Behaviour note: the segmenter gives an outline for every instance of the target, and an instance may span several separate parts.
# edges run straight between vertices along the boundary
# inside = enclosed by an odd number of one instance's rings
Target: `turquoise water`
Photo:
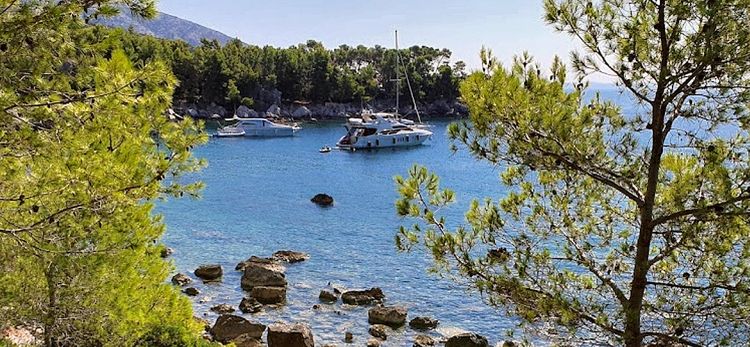
[[[253,321],[304,321],[311,325],[319,344],[340,342],[348,329],[361,341],[367,340],[367,308],[322,305],[318,311],[311,308],[318,303],[317,294],[330,283],[347,288],[382,287],[389,303],[408,306],[409,316],[428,315],[439,319],[443,328],[453,327],[481,333],[494,341],[501,340],[507,330],[513,328],[513,321],[483,303],[479,296],[450,281],[426,273],[431,259],[421,251],[407,254],[397,252],[394,242],[396,231],[403,222],[395,213],[394,202],[398,197],[393,179],[394,175],[404,175],[413,164],[420,163],[441,174],[443,184],[456,190],[458,202],[448,213],[450,220],[460,222],[471,197],[500,196],[502,192],[498,177],[500,170],[470,157],[465,153],[451,153],[445,131],[448,122],[433,122],[435,135],[424,145],[414,148],[355,153],[336,151],[326,154],[317,153],[321,146],[334,144],[344,130],[341,124],[307,125],[299,137],[268,139],[233,138],[225,139],[212,138],[208,144],[197,149],[195,155],[208,159],[209,166],[194,177],[206,183],[201,200],[171,200],[158,207],[169,227],[164,242],[177,251],[173,257],[177,271],[190,273],[202,263],[221,263],[226,273],[221,284],[195,285],[202,293],[194,299],[197,315],[212,319],[217,317],[207,309],[222,302],[237,306],[243,295],[240,285],[240,273],[233,271],[236,263],[253,255],[270,256],[275,250],[288,249],[304,251],[312,255],[309,261],[289,266],[287,272],[289,284],[287,305],[264,313],[244,316]],[[321,191],[335,197],[335,207],[319,208],[308,200]],[[414,332],[407,328],[392,333],[388,340],[391,345],[405,345]]]

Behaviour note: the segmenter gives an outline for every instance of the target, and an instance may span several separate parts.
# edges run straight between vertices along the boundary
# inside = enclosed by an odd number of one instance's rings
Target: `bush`
[[[249,97],[243,97],[241,100],[241,104],[247,107],[252,109],[254,105],[254,99],[253,99]]]

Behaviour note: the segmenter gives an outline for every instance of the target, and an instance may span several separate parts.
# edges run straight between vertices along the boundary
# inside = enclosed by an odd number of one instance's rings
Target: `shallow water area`
[[[221,283],[193,283],[202,293],[193,299],[196,315],[212,321],[218,316],[208,309],[223,302],[237,307],[245,294],[240,287],[241,273],[234,270],[236,264],[254,255],[269,256],[277,250],[290,249],[309,253],[311,257],[308,261],[287,266],[288,293],[286,306],[266,307],[263,313],[239,315],[267,324],[277,321],[309,323],[314,333],[316,344],[341,343],[347,330],[355,335],[355,345],[364,344],[368,337],[367,307],[322,304],[318,300],[319,292],[330,284],[351,289],[381,287],[386,295],[386,304],[405,305],[409,311],[409,319],[423,314],[440,320],[440,328],[431,335],[463,329],[483,334],[493,343],[504,339],[505,333],[515,323],[500,312],[485,305],[479,296],[448,280],[427,273],[432,259],[421,250],[406,254],[397,252],[394,237],[400,225],[413,222],[400,219],[395,212],[394,203],[398,196],[393,178],[397,175],[405,175],[413,164],[419,163],[438,173],[444,186],[456,190],[458,203],[445,212],[450,223],[461,223],[471,197],[499,197],[503,195],[498,177],[499,169],[471,157],[465,152],[451,153],[446,133],[447,121],[433,121],[433,138],[424,145],[412,148],[351,152],[334,150],[330,153],[318,153],[322,145],[332,146],[345,131],[341,123],[305,124],[300,135],[292,138],[253,139],[249,138],[211,138],[208,144],[196,149],[196,156],[208,159],[208,168],[188,178],[202,180],[207,185],[200,200],[170,200],[157,206],[169,228],[163,242],[176,251],[173,257],[176,269],[196,279],[192,273],[200,264],[217,263],[222,265],[225,273]],[[415,332],[409,326],[391,332],[386,345],[410,345]],[[309,201],[316,193],[327,193],[336,199],[333,207],[322,209]]]

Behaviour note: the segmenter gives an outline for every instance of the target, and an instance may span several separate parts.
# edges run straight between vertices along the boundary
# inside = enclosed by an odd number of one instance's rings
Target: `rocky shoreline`
[[[336,103],[312,104],[301,102],[285,103],[278,100],[265,107],[258,105],[251,109],[243,105],[238,107],[235,112],[224,106],[215,104],[205,105],[188,104],[176,105],[174,110],[177,114],[199,119],[219,119],[230,118],[235,115],[239,117],[248,118],[260,117],[269,118],[279,117],[297,119],[309,119],[328,120],[345,119],[350,116],[360,113],[364,107],[376,111],[393,111],[395,102],[391,100],[380,100],[371,102],[367,105],[351,103]],[[427,104],[418,104],[421,118],[426,119],[440,117],[450,117],[459,118],[468,116],[468,107],[456,100],[437,100]],[[416,118],[416,113],[411,105],[399,108],[399,114],[409,118]]]

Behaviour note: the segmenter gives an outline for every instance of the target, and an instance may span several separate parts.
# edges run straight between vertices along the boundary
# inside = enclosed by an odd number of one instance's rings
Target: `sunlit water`
[[[194,283],[202,294],[193,298],[196,314],[212,321],[218,316],[208,309],[223,302],[237,307],[244,294],[240,286],[241,274],[233,270],[237,263],[253,255],[266,256],[283,249],[304,251],[312,255],[309,261],[288,266],[287,275],[288,284],[287,305],[257,314],[240,314],[250,320],[268,324],[276,321],[305,322],[312,327],[317,345],[342,342],[345,330],[355,334],[355,345],[363,345],[368,337],[367,307],[321,304],[319,311],[312,308],[318,301],[318,292],[329,284],[351,289],[381,287],[387,296],[386,303],[407,306],[410,318],[423,314],[440,319],[441,330],[430,333],[437,338],[451,327],[479,333],[487,337],[492,344],[505,339],[505,333],[514,328],[514,320],[485,304],[477,293],[469,292],[459,285],[426,272],[432,260],[421,250],[406,254],[397,252],[393,239],[399,226],[412,222],[399,219],[395,212],[394,202],[398,197],[393,178],[397,175],[405,175],[412,164],[419,163],[440,174],[442,185],[455,189],[458,203],[445,213],[453,224],[463,221],[463,215],[472,197],[502,197],[503,190],[498,177],[500,169],[476,160],[463,151],[455,154],[450,151],[446,131],[447,121],[436,121],[432,140],[417,148],[374,151],[317,153],[320,147],[334,144],[344,131],[341,123],[306,125],[298,137],[267,139],[235,138],[212,138],[208,144],[197,149],[195,155],[208,159],[209,166],[193,178],[203,181],[206,187],[200,200],[171,200],[159,206],[158,211],[164,215],[168,229],[164,242],[177,251],[173,257],[176,270],[190,275],[198,265],[219,262],[224,268],[225,274],[221,283],[213,284]],[[410,345],[415,332],[407,327],[390,333],[387,345],[397,346]],[[322,192],[333,195],[335,207],[321,208],[310,202],[310,197]]]

